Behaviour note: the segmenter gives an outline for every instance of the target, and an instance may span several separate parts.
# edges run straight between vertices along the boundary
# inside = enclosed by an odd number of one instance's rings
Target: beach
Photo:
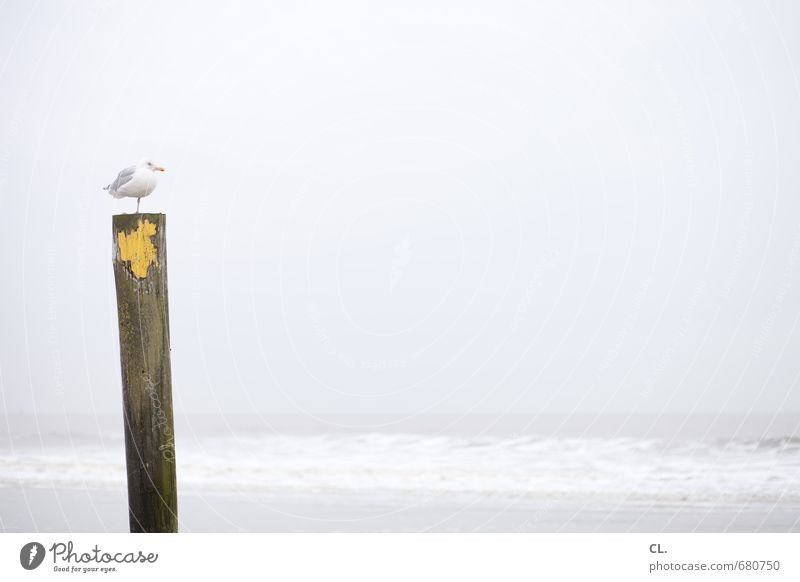
[[[750,503],[737,506],[698,506],[683,504],[607,504],[603,506],[575,500],[543,501],[486,500],[463,503],[448,501],[378,500],[349,495],[305,496],[294,495],[274,496],[240,493],[224,495],[188,493],[179,496],[180,532],[555,532],[797,532],[800,506],[793,504]],[[0,510],[3,532],[127,532],[126,495],[124,491],[28,488],[6,486],[0,492]]]

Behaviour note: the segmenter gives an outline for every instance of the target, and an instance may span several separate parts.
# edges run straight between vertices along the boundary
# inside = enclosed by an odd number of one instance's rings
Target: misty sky
[[[271,2],[262,7],[226,3],[12,2],[0,6],[0,274],[0,413],[119,412],[121,400],[116,310],[111,262],[111,214],[134,211],[135,200],[112,200],[102,189],[120,169],[148,156],[168,169],[153,196],[142,201],[143,212],[167,212],[173,376],[176,413],[443,413],[800,411],[800,290],[800,9],[795,2],[549,2]]]

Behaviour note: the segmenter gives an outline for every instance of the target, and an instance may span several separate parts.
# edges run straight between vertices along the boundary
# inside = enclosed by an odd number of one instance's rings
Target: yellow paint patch
[[[131,271],[135,277],[142,279],[147,276],[150,265],[157,262],[157,250],[150,239],[156,232],[156,225],[146,220],[139,220],[137,228],[131,233],[117,232],[117,238],[120,260],[129,262]]]

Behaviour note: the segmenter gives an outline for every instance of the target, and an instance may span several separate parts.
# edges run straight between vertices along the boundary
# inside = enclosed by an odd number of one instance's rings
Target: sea
[[[532,507],[611,507],[635,515],[638,508],[670,508],[709,513],[717,509],[760,508],[763,524],[778,516],[782,531],[800,531],[800,436],[794,415],[730,416],[571,417],[565,416],[498,418],[433,417],[420,419],[357,417],[329,419],[249,416],[178,418],[176,433],[176,459],[180,492],[193,498],[265,499],[274,505],[282,500],[308,500],[309,513],[317,500],[343,500],[355,505],[381,508],[414,507],[423,515],[425,507],[502,507],[525,512]],[[122,418],[64,417],[53,423],[53,419],[8,419],[0,444],[0,489],[17,490],[124,492],[126,477]],[[383,519],[380,529],[392,531],[391,520]],[[10,510],[0,504],[0,523]]]

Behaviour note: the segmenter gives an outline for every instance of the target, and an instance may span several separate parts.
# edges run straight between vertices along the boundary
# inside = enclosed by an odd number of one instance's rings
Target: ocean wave
[[[793,436],[746,441],[661,441],[653,439],[545,438],[528,435],[464,437],[460,436],[382,433],[291,435],[249,433],[241,436],[178,442],[177,457],[180,488],[190,491],[342,492],[422,498],[453,495],[516,498],[597,498],[691,503],[753,501],[799,503],[800,497],[800,440]],[[52,487],[118,488],[126,482],[122,439],[110,438],[102,446],[62,441],[58,447],[29,445],[0,453],[0,483]]]

